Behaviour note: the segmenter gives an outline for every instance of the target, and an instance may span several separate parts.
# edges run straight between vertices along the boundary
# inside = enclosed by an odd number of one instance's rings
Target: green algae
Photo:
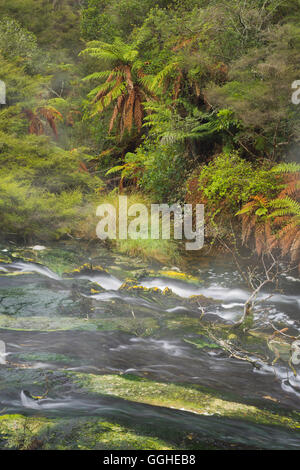
[[[72,330],[97,330],[99,326],[94,323],[92,323],[85,319],[80,319],[76,318],[59,316],[59,317],[34,316],[22,317],[14,317],[7,315],[0,315],[0,328],[5,329],[20,331],[49,331]]]
[[[42,251],[39,251],[31,249],[22,249],[12,254],[13,257],[21,259],[24,261],[28,261],[37,263],[46,266],[51,270],[61,276],[65,271],[74,269],[80,262],[80,258],[76,252],[68,250],[61,248],[46,247],[46,249]]]
[[[35,362],[40,361],[45,362],[56,363],[66,365],[72,365],[77,362],[72,357],[61,354],[54,353],[40,352],[35,352],[37,353],[31,352],[33,353],[14,353],[11,357],[14,362],[17,361]]]
[[[102,267],[103,266],[97,265],[96,266],[91,263],[86,263],[84,264],[76,267],[71,270],[67,271],[64,272],[65,277],[71,277],[72,275],[75,276],[79,274],[88,274],[92,272],[93,273],[99,273],[103,274],[108,272]]]
[[[220,300],[212,299],[214,298],[207,297],[203,295],[194,295],[192,296],[191,296],[187,299],[185,301],[186,304],[195,305],[201,305],[202,307],[206,307],[211,305],[220,304],[221,302]]]
[[[152,270],[148,272],[149,277],[163,277],[168,279],[172,279],[179,280],[189,283],[193,283],[192,284],[201,282],[201,279],[197,277],[187,273],[175,270],[169,269],[161,269],[163,270],[158,270],[156,271]]]
[[[175,446],[157,437],[140,434],[123,425],[112,423],[96,418],[90,418],[52,419],[41,417],[25,417],[21,415],[5,415],[0,417],[0,449],[6,449],[29,450],[50,450],[54,449],[59,450],[146,450],[172,450],[177,448]]]
[[[37,441],[37,437],[45,428],[49,429],[52,423],[44,417],[34,418],[24,417],[21,415],[4,415],[0,417],[0,449],[28,450],[40,447]]]
[[[7,315],[0,315],[0,328],[5,329],[19,331],[65,331],[69,330],[98,331],[112,331],[117,330],[141,336],[148,336],[153,334],[159,327],[158,321],[154,318],[150,317],[141,319],[124,317],[98,318],[91,318],[87,317],[81,318],[58,316],[60,317],[41,317],[37,316],[31,317],[14,317]]]
[[[176,315],[172,314],[164,318],[164,324],[167,330],[174,332],[179,333],[183,336],[186,334],[191,333],[195,334],[199,333],[200,334],[204,334],[200,324],[199,319],[181,313]]]
[[[190,339],[186,339],[185,337],[184,341],[197,347],[197,349],[209,348],[213,349],[220,348],[220,346],[212,342],[210,342],[202,338],[197,338],[192,340]]]
[[[198,385],[190,385],[158,382],[130,375],[109,375],[103,376],[88,374],[72,373],[74,381],[85,389],[90,393],[95,393],[113,396],[136,402],[188,411],[204,415],[214,415],[229,418],[233,418],[251,422],[253,423],[274,426],[281,426],[290,429],[296,430],[300,428],[300,415],[294,412],[282,414],[281,410],[267,409],[262,409],[256,406],[243,403],[236,401],[232,398],[220,393]]]

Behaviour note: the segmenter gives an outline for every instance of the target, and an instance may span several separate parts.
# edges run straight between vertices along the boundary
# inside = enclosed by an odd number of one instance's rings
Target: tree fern
[[[117,122],[117,132],[122,139],[126,129],[130,134],[134,123],[138,132],[141,131],[144,114],[143,102],[149,98],[150,91],[145,84],[145,76],[142,70],[142,63],[138,57],[139,52],[134,47],[117,39],[113,44],[109,44],[101,42],[94,41],[81,53],[89,55],[109,64],[112,68],[102,71],[93,73],[84,78],[85,81],[102,80],[106,80],[91,91],[88,96],[91,100],[91,115],[101,113],[115,101],[115,105],[109,123],[109,131],[110,133]]]

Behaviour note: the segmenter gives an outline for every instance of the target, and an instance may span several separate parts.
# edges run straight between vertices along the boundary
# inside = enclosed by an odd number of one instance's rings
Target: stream
[[[204,311],[204,321],[218,325],[230,324],[241,316],[244,303],[249,295],[231,259],[202,257],[186,262],[184,267],[159,265],[116,253],[102,246],[73,241],[42,247],[0,246],[0,448],[119,449],[300,449],[300,375],[295,376],[284,359],[272,364],[274,357],[264,341],[251,342],[249,336],[244,337],[251,355],[261,364],[259,368],[229,355],[205,335],[201,327],[200,314]],[[269,318],[274,324],[288,326],[292,335],[300,334],[300,279],[287,275],[282,281],[281,290],[270,297],[268,292],[261,293],[265,311],[256,310],[255,323],[267,332]]]

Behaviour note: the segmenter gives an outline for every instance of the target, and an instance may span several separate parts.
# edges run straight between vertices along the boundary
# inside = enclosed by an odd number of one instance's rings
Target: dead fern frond
[[[58,138],[58,133],[56,125],[56,120],[63,120],[63,116],[62,115],[59,111],[54,108],[50,106],[45,106],[43,107],[39,107],[36,112],[45,118],[48,123],[54,134],[56,139]]]
[[[143,121],[144,111],[141,100],[140,95],[137,95],[136,98],[134,108],[134,118],[135,124],[139,132],[141,131]]]

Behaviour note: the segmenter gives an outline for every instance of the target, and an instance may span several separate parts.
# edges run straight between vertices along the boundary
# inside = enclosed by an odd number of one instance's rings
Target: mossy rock
[[[157,297],[168,296],[172,296],[176,298],[178,297],[173,293],[171,289],[165,287],[164,291],[163,291],[157,287],[154,287],[148,288],[141,285],[137,285],[135,280],[130,279],[125,281],[120,288],[121,291],[126,291],[135,293],[140,294],[148,294],[152,297],[154,293],[154,298]]]
[[[190,283],[199,283],[200,279],[196,277],[186,273],[178,271],[168,270],[161,270],[156,273],[152,272],[152,274],[150,274],[150,278],[151,276],[155,276],[165,277],[169,279],[181,280],[182,281]]]
[[[13,317],[6,315],[0,315],[0,328],[18,331],[48,331],[48,332],[73,330],[92,331],[110,331],[119,330],[137,336],[149,336],[155,333],[160,327],[158,321],[152,317],[134,318],[126,316],[118,316],[106,318],[97,318],[84,317],[80,318],[59,316],[53,317]]]
[[[78,253],[73,251],[62,248],[52,248],[47,248],[47,249],[36,254],[36,261],[45,265],[50,269],[57,273],[61,275],[65,272],[69,272],[76,268],[80,261]]]
[[[83,274],[84,275],[92,273],[97,273],[97,272],[102,274],[107,272],[103,267],[99,265],[95,266],[90,263],[86,263],[70,271],[64,272],[64,276],[68,277],[75,276],[79,274]]]
[[[3,255],[1,252],[0,259],[0,263],[3,264],[1,263],[6,264],[10,264],[12,261],[10,257],[6,255]]]
[[[127,279],[126,279],[122,285],[121,284],[120,290],[129,290],[129,288],[136,286],[137,286],[137,279],[133,278]]]
[[[125,425],[106,421],[98,418],[72,418],[66,419],[58,418],[30,417],[25,417],[21,415],[5,415],[0,417],[0,449],[23,450],[133,450],[175,450],[176,446],[155,436],[148,435],[143,432],[135,431]]]
[[[73,380],[89,393],[95,393],[113,396],[136,402],[195,412],[201,415],[215,415],[230,418],[245,420],[253,423],[274,426],[280,426],[292,430],[298,431],[300,426],[300,416],[295,412],[283,415],[279,409],[277,411],[259,408],[255,406],[238,402],[233,397],[199,385],[167,383],[152,381],[145,378],[137,377],[129,374],[123,375],[109,375],[103,376],[90,374],[72,373]]]
[[[186,300],[184,301],[188,304],[195,305],[199,304],[202,307],[218,304],[222,303],[219,300],[204,296],[205,295],[194,295],[192,296],[191,296]]]
[[[164,323],[168,331],[169,330],[174,330],[174,334],[178,334],[178,333],[182,336],[186,334],[195,334],[193,333],[205,334],[201,327],[200,323],[198,318],[195,318],[188,315],[184,315],[180,314],[176,315],[172,314],[172,315],[164,319]]]
[[[167,287],[162,291],[164,292],[162,292],[164,296],[170,296],[174,295],[173,290]]]
[[[193,345],[197,347],[197,349],[205,349],[203,348],[217,349],[221,347],[217,344],[212,342],[209,338],[201,337],[199,338],[187,339],[186,337],[184,340],[185,342]]]

